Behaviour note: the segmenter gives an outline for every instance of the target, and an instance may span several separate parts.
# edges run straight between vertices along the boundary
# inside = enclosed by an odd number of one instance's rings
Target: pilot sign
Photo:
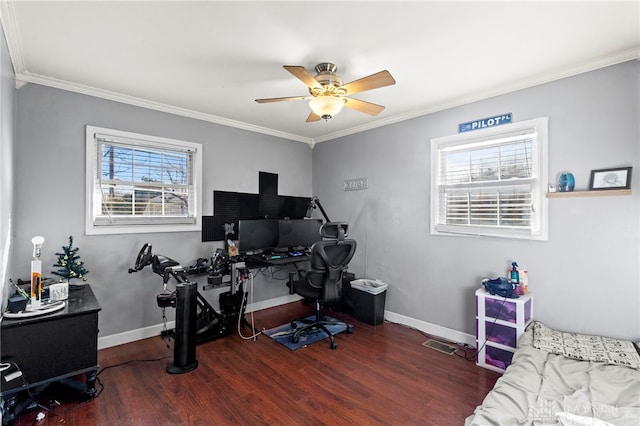
[[[459,133],[470,131],[511,123],[512,114],[510,113],[503,114],[487,118],[476,120],[470,122],[464,123],[459,124]]]

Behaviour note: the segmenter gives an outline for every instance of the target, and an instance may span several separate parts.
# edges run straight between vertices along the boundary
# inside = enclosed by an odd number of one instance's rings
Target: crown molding
[[[195,119],[304,143],[313,149],[316,144],[408,120],[452,108],[558,80],[631,60],[640,60],[640,45],[632,48],[570,67],[555,70],[488,90],[476,93],[470,96],[461,97],[411,113],[397,115],[315,138],[306,137],[200,112],[96,88],[36,74],[29,73],[24,62],[14,9],[12,1],[0,1],[0,22],[3,27],[15,75],[16,88],[19,89],[28,83],[33,83],[132,105]]]
[[[4,31],[6,41],[13,68],[16,75],[25,72],[25,67],[21,47],[21,43],[19,39],[19,33],[17,21],[15,17],[13,2],[9,1],[0,1],[0,22]]]
[[[405,114],[396,115],[391,117],[341,131],[330,133],[314,139],[314,144],[339,138],[408,120],[452,108],[483,100],[562,79],[632,60],[640,60],[640,46],[610,55],[576,65],[568,68],[558,69],[529,78],[501,86],[500,88],[483,91],[470,96],[459,97],[450,101],[433,106],[429,108]]]
[[[310,138],[224,118],[191,110],[105,90],[31,73],[27,70],[23,57],[19,36],[19,32],[12,1],[0,1],[0,22],[2,26],[15,76],[15,86],[17,90],[29,83],[33,83],[128,104],[141,107],[227,126],[304,143],[312,147],[314,141]]]
[[[271,129],[196,111],[148,100],[119,93],[100,89],[67,81],[30,73],[26,72],[21,74],[16,74],[16,84],[20,83],[22,86],[27,83],[32,83],[105,99],[131,105],[159,111],[240,129],[304,143],[310,145],[312,141],[310,138]]]
[[[229,119],[139,98],[53,78],[25,72],[20,73],[16,72],[16,87],[19,88],[28,83],[33,83],[106,99],[141,107],[205,121],[249,131],[304,143],[313,149],[316,144],[408,120],[452,108],[543,84],[632,60],[640,60],[640,46],[567,68],[554,70],[550,72],[502,86],[498,89],[493,89],[477,93],[471,96],[461,97],[421,110],[406,114],[402,114],[314,138],[310,138]]]

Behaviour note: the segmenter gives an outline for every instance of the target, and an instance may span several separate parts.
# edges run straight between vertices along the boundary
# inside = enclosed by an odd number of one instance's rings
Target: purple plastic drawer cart
[[[531,322],[533,318],[533,300],[531,292],[514,299],[506,299],[500,296],[489,294],[484,288],[476,290],[476,347],[478,355],[476,361],[477,365],[502,373],[510,364],[517,345],[518,338],[523,334],[525,329]]]

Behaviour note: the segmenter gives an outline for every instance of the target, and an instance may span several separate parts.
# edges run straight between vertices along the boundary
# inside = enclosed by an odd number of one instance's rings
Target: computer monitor
[[[260,219],[256,220],[238,220],[238,250],[243,253],[269,249],[277,247],[278,239],[278,220],[274,219]]]
[[[322,224],[322,220],[318,219],[293,219],[289,220],[279,220],[279,236],[277,246],[280,248],[307,247],[322,239],[320,235],[320,228]]]

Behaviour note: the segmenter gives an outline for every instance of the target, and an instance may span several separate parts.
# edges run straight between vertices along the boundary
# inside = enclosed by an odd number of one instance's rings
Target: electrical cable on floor
[[[151,359],[131,360],[117,364],[112,365],[101,368],[96,374],[96,384],[100,386],[95,395],[90,399],[77,404],[59,413],[52,414],[56,416],[66,413],[95,399],[98,398],[103,391],[104,390],[104,386],[99,377],[100,374],[109,369],[126,365],[131,363],[138,362],[150,362],[161,361],[168,358],[171,358],[171,356],[167,356],[163,357]]]
[[[47,411],[47,414],[56,417],[73,410],[89,402],[98,397],[105,387],[96,376],[96,381],[100,386],[100,388],[92,398],[78,403],[60,412],[52,413],[50,408],[43,405],[38,401],[38,397],[32,394],[29,384],[24,374],[21,374],[22,380],[22,387],[25,388],[28,397],[31,402],[26,408],[28,411],[39,407],[40,408]],[[42,420],[47,416],[41,411],[36,414],[36,423]],[[57,400],[53,400],[52,405],[60,406],[60,404]],[[16,363],[10,362],[9,364],[14,366],[19,369]]]
[[[255,333],[250,336],[244,336],[241,331],[242,323],[242,313],[247,305],[247,292],[244,292],[243,297],[238,315],[237,329],[239,337],[245,340],[253,340],[255,341],[258,335],[262,334],[262,331]],[[250,283],[250,291],[251,303],[253,306],[253,284],[254,280],[253,273],[249,273]],[[252,331],[256,330],[255,329],[254,316],[253,311],[251,311],[251,323],[250,323]]]
[[[508,298],[509,297],[504,297],[494,319],[483,343],[474,353],[473,357],[469,357],[466,348],[473,349],[473,348],[465,344],[457,342],[431,335],[411,326],[386,320],[385,321],[418,331],[426,337],[442,343],[452,344],[460,347],[454,351],[454,354],[465,359],[465,360],[477,362],[478,361],[477,357],[480,352],[485,346],[488,341],[490,336],[497,321],[500,313]],[[457,354],[461,349],[464,353],[464,355]]]
[[[80,402],[59,412],[50,412],[50,408],[44,406],[36,402],[37,406],[41,407],[49,412],[50,416],[54,417],[58,417],[74,410],[96,399],[104,390],[104,386],[98,377],[96,377],[96,384],[101,387],[96,391],[95,395],[91,398]],[[38,422],[44,418],[44,414],[39,412],[35,420]],[[53,399],[53,405],[59,406],[61,404],[57,401]]]
[[[100,369],[98,373],[97,372],[96,377],[103,373],[104,371],[109,369],[112,368],[123,366],[131,363],[140,362],[152,362],[161,361],[172,357],[172,355],[168,355],[163,357],[158,358],[146,359],[131,360],[116,364],[107,366]]]
[[[29,398],[33,403],[28,406],[27,409],[31,409],[39,407],[47,411],[50,416],[58,417],[71,411],[98,398],[104,390],[104,385],[98,376],[108,369],[118,367],[137,362],[153,362],[160,361],[173,357],[170,355],[158,358],[148,359],[131,360],[101,368],[96,374],[96,385],[100,387],[93,396],[89,399],[82,401],[59,412],[51,412],[50,408],[46,407],[38,402],[38,398],[32,394],[30,389],[28,386],[28,382],[24,374],[22,374],[23,387],[25,388]],[[36,421],[42,421],[46,416],[43,412],[39,412],[36,417]],[[13,365],[18,368],[17,364],[12,362],[10,363],[4,363],[0,364],[0,367],[4,367],[6,364]],[[53,400],[53,405],[60,405],[59,401]]]
[[[59,416],[67,413],[78,408],[79,407],[98,398],[104,390],[104,385],[98,376],[103,372],[108,369],[117,367],[125,365],[136,362],[150,362],[161,361],[168,358],[171,358],[172,356],[163,357],[151,359],[131,360],[117,364],[112,365],[101,368],[96,374],[96,384],[100,387],[92,398],[74,405],[60,412],[50,413],[51,416]],[[35,401],[37,405],[48,411],[51,409],[43,406],[36,401],[29,392],[29,397]],[[53,401],[57,404],[54,405],[60,405],[58,401]],[[26,387],[26,380],[25,385]]]
[[[457,342],[436,336],[434,336],[419,329],[412,326],[400,323],[390,321],[385,319],[384,321],[389,323],[401,326],[409,329],[414,330],[420,333],[425,337],[441,343],[454,345],[459,346],[453,353],[457,356],[463,358],[468,361],[475,361],[477,355],[474,353],[473,357],[469,357],[467,352],[467,348],[473,349],[474,348],[463,343]],[[460,355],[457,351],[463,351],[465,355]]]

